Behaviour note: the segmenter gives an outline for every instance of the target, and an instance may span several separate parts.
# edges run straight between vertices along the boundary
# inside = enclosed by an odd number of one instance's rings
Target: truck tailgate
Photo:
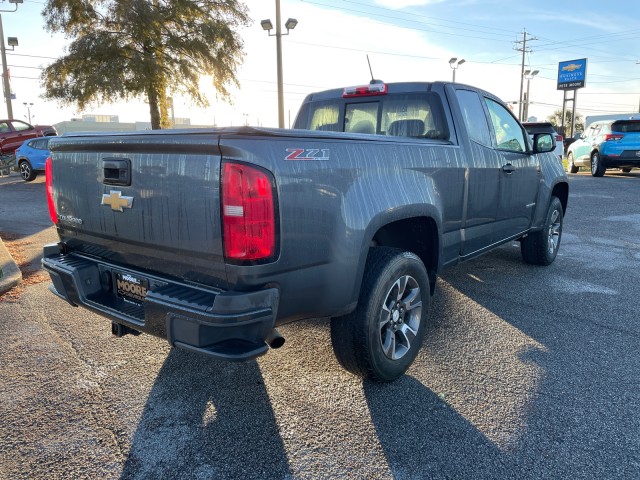
[[[208,285],[223,286],[226,279],[223,259],[219,196],[220,154],[216,133],[189,131],[167,135],[167,131],[138,134],[64,136],[51,142],[54,201],[58,216],[58,230],[62,239],[72,250],[107,259],[111,262],[124,264]]]

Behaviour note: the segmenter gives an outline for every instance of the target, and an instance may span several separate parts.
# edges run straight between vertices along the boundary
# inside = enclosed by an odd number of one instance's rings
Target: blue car
[[[632,169],[640,167],[640,119],[630,119],[628,120],[604,120],[595,122],[588,127],[581,137],[570,145],[567,152],[568,169],[570,173],[577,173],[580,166],[590,168],[593,177],[600,177],[604,175],[606,168],[619,168],[626,173]]]
[[[38,172],[43,172],[45,167],[45,160],[50,156],[49,145],[50,137],[42,137],[30,140],[23,143],[16,151],[16,161],[20,174],[24,181],[30,182],[36,178]]]

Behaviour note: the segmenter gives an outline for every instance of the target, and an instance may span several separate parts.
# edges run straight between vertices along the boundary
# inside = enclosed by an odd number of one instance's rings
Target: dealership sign
[[[557,88],[559,90],[572,90],[584,87],[586,80],[587,58],[563,62],[559,62]]]

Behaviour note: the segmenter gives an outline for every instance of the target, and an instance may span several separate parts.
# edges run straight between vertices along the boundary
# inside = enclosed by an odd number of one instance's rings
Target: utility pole
[[[13,119],[13,113],[11,99],[11,95],[8,70],[7,68],[6,51],[3,28],[2,27],[2,18],[0,14],[0,52],[2,63],[2,80],[4,92],[4,97],[6,105],[7,111],[7,119]]]
[[[531,49],[527,49],[527,41],[531,41],[538,40],[537,37],[531,37],[527,38],[528,34],[524,29],[522,42],[521,40],[514,43],[523,45],[519,48],[514,46],[515,51],[521,51],[522,53],[521,73],[520,78],[521,79],[520,84],[519,109],[518,119],[521,121],[523,120],[523,95],[524,87],[525,65],[525,57],[526,53],[530,53],[533,51]]]

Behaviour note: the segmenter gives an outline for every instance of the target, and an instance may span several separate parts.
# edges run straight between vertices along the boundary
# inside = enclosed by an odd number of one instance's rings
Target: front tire
[[[415,254],[387,247],[376,247],[369,250],[358,305],[351,314],[331,319],[331,337],[334,353],[340,364],[349,372],[374,381],[389,382],[403,375],[418,354],[424,337],[430,303],[430,283],[424,264]]]
[[[19,162],[19,171],[21,176],[24,181],[29,182],[35,179],[37,175],[28,161],[24,160]]]
[[[591,172],[592,176],[597,177],[602,177],[604,174],[606,169],[602,163],[601,156],[600,158],[599,152],[596,151],[591,154]]]
[[[579,169],[574,163],[573,153],[569,153],[567,157],[568,163],[568,171],[573,174],[578,173]]]
[[[555,260],[561,241],[563,222],[563,209],[560,200],[556,197],[552,197],[547,213],[543,229],[539,231],[531,233],[521,240],[521,253],[524,261],[529,264],[546,266],[551,264]]]

